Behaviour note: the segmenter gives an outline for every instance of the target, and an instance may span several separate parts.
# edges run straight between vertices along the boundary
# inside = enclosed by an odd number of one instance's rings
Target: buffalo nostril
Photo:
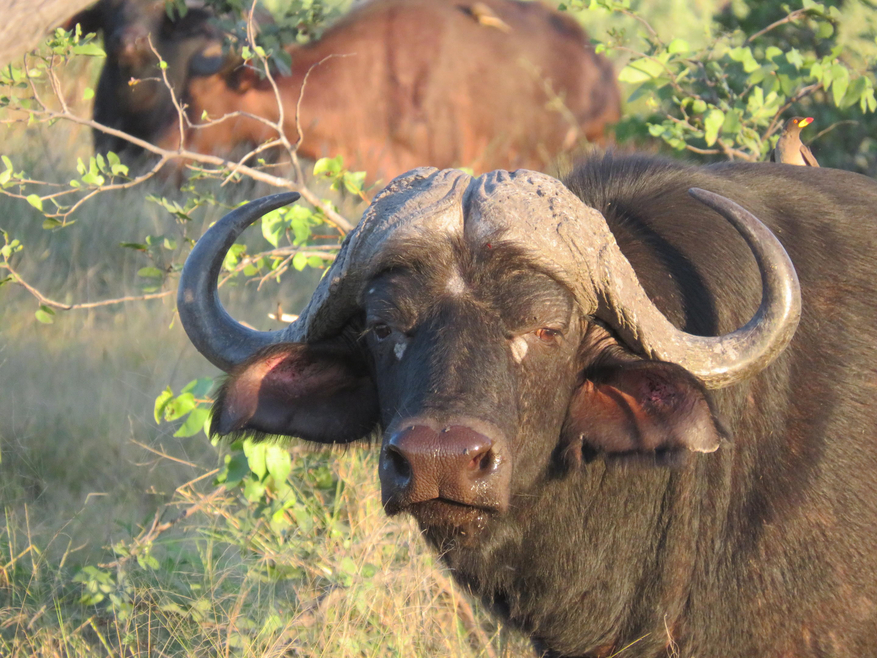
[[[386,452],[386,456],[389,461],[389,466],[392,471],[395,478],[400,486],[405,486],[410,479],[412,474],[411,466],[408,460],[395,445],[389,445]]]
[[[479,476],[488,474],[494,470],[495,464],[495,456],[491,447],[487,447],[481,450],[467,450],[466,454],[471,456],[467,464],[467,468],[472,475]]]

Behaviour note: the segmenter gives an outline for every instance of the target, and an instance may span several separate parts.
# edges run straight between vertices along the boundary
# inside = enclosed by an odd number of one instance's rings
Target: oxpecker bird
[[[771,155],[770,161],[779,163],[803,166],[819,167],[818,163],[808,147],[801,141],[800,134],[802,129],[813,122],[813,118],[793,117],[787,121]]]

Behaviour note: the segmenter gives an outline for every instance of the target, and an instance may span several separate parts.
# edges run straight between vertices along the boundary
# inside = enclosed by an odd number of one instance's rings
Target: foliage
[[[769,3],[752,3],[759,18],[769,16],[771,23],[749,21],[730,30],[734,21],[725,20],[725,29],[717,29],[715,34],[702,48],[693,48],[685,38],[663,38],[646,21],[631,11],[630,0],[590,0],[588,8],[632,15],[640,20],[645,48],[639,51],[629,46],[631,36],[624,30],[614,30],[598,49],[630,55],[630,59],[618,77],[633,88],[628,102],[634,106],[646,105],[648,115],[628,118],[619,129],[621,136],[647,133],[677,151],[685,150],[700,155],[754,161],[766,159],[786,118],[792,115],[815,115],[832,128],[853,116],[862,124],[873,124],[877,102],[873,69],[876,60],[836,41],[841,13],[837,7],[806,0],[796,9]],[[826,165],[854,167],[851,153],[818,144],[815,150]],[[871,159],[863,170],[876,166]],[[570,5],[584,9],[582,1]]]

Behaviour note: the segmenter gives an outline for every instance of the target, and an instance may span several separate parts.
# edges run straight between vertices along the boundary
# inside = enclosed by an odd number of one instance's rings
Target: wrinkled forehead
[[[585,316],[597,309],[596,274],[604,277],[608,262],[602,255],[615,241],[599,212],[584,205],[561,182],[549,176],[525,170],[513,172],[495,171],[476,178],[458,170],[417,169],[395,178],[375,198],[356,227],[347,237],[336,259],[314,293],[300,320],[287,331],[291,340],[315,340],[340,330],[362,307],[363,296],[370,281],[383,271],[404,265],[409,254],[435,253],[437,257],[458,245],[474,256],[494,238],[515,249],[533,269],[545,273],[569,291]]]
[[[398,265],[398,259],[415,246],[418,252],[443,249],[454,243],[464,244],[473,250],[481,248],[492,240],[501,240],[516,247],[541,269],[562,282],[571,277],[568,266],[569,236],[579,224],[583,206],[561,182],[544,174],[523,170],[514,172],[496,171],[474,178],[459,170],[439,170],[423,168],[408,173],[392,182],[375,200],[364,216],[358,230],[356,244],[350,244],[352,259],[365,265],[366,280],[391,267]]]

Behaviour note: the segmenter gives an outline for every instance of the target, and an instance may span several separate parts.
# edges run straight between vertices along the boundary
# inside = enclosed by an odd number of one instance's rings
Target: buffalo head
[[[722,437],[706,389],[730,385],[767,366],[792,338],[801,311],[796,272],[778,241],[755,217],[725,197],[694,188],[690,194],[730,222],[748,243],[762,271],[763,297],[757,313],[746,326],[720,337],[693,336],[675,328],[649,300],[600,213],[586,206],[557,180],[531,171],[494,172],[475,179],[459,171],[423,168],[399,177],[378,195],[344,245],[298,321],[281,332],[256,332],[231,319],[217,301],[216,280],[225,253],[240,232],[264,213],[295,200],[295,193],[265,198],[231,212],[198,242],[183,271],[178,303],[182,323],[198,350],[229,375],[215,403],[213,433],[294,436],[321,443],[348,443],[381,432],[380,481],[387,512],[411,511],[435,542],[452,537],[475,541],[494,519],[525,508],[528,491],[548,474],[559,476],[600,454],[670,457],[717,450]]]

